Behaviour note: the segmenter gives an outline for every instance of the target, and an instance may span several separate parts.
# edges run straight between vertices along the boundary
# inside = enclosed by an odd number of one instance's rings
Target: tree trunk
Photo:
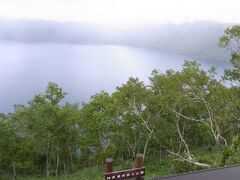
[[[49,170],[51,165],[50,162],[50,153],[51,143],[49,144],[48,145],[47,149],[45,153],[46,157],[46,176],[47,178],[50,174]]]
[[[179,117],[177,117],[176,124],[176,126],[179,137],[181,140],[186,149],[188,158],[191,159],[192,159],[191,155],[189,154],[191,154],[187,143],[183,137],[183,136],[180,130],[179,123]]]
[[[71,167],[72,171],[74,169],[74,165],[72,151],[70,145],[67,147],[69,147],[70,155]]]
[[[203,163],[198,162],[193,159],[195,158],[193,158],[191,153],[189,149],[189,147],[183,136],[182,132],[183,134],[183,132],[180,131],[180,126],[179,121],[180,121],[179,117],[180,119],[179,115],[175,116],[177,117],[176,122],[176,126],[179,137],[181,140],[183,144],[184,145],[187,152],[186,151],[187,155],[187,158],[184,157],[171,151],[167,150],[167,152],[169,152],[171,154],[176,156],[182,160],[187,162],[201,167],[210,168],[211,166],[209,164]]]
[[[178,154],[182,153],[181,152],[182,146],[182,142],[179,138],[178,142],[179,140],[178,150]]]
[[[57,160],[56,165],[55,176],[58,176],[59,163],[60,159],[59,159],[58,146],[57,149],[57,158],[56,156]]]
[[[12,164],[13,172],[13,176],[15,180],[17,179],[17,176],[15,163],[13,160]]]
[[[161,160],[162,158],[162,146],[160,144],[160,149],[159,156]]]
[[[63,165],[64,165],[64,171],[65,177],[67,173],[66,172],[66,166],[65,161]]]
[[[143,161],[144,161],[146,154],[147,148],[149,141],[151,138],[152,132],[154,131],[151,131],[148,135],[147,139],[145,143],[143,155]]]
[[[185,158],[180,155],[175,153],[168,150],[167,150],[169,153],[176,156],[182,160],[197,166],[206,168],[210,168],[212,167],[208,164],[204,163],[200,163],[195,161],[191,159]]]
[[[47,150],[45,154],[46,154],[46,177],[50,176],[49,175],[49,155]]]

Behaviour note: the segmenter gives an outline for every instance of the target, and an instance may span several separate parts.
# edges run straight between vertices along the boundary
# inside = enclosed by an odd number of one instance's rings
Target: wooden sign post
[[[145,169],[143,166],[143,155],[141,154],[137,154],[135,160],[135,164],[134,169],[119,171],[117,171],[113,172],[113,168],[112,165],[113,159],[109,158],[106,159],[105,168],[105,180],[122,180],[126,179],[131,180],[144,180],[145,170]]]

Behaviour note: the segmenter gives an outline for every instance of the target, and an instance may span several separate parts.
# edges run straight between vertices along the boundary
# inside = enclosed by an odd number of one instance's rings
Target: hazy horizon
[[[164,23],[183,23],[199,21],[214,21],[232,23],[240,23],[240,16],[238,12],[238,8],[240,4],[239,0],[224,0],[220,1],[214,0],[209,1],[207,0],[184,0],[180,1],[176,0],[161,1],[157,0],[100,0],[73,0],[69,1],[65,0],[43,0],[39,1],[23,0],[9,0],[7,1],[0,1],[0,19],[4,20],[15,19],[34,19],[51,20],[67,22],[86,23],[106,27],[117,30],[140,25],[158,25]]]

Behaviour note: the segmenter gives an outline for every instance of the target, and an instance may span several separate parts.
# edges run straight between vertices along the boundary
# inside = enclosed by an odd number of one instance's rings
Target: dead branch
[[[167,152],[179,158],[179,160],[184,161],[185,161],[194,165],[201,167],[207,168],[211,168],[211,166],[209,164],[197,162],[192,160],[194,159],[193,158],[189,159],[185,158],[182,156],[169,150],[167,150]]]

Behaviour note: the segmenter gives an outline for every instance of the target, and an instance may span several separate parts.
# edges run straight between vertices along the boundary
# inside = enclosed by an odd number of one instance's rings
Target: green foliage
[[[229,147],[225,147],[227,148],[224,148],[223,152],[222,152],[220,160],[220,164],[219,164],[221,167],[226,165],[226,161],[234,154],[234,150],[231,148]]]
[[[106,157],[116,158],[116,169],[123,169],[132,168],[136,153],[143,153],[145,157],[144,161],[147,171],[147,179],[156,176],[173,174],[202,169],[201,165],[196,166],[192,161],[206,164],[212,167],[224,166],[240,162],[239,156],[239,139],[240,95],[239,86],[233,83],[230,87],[222,81],[215,78],[216,68],[212,67],[207,71],[202,68],[200,64],[195,61],[185,61],[180,71],[168,70],[164,73],[159,73],[156,69],[152,73],[150,79],[150,85],[146,85],[137,78],[131,78],[124,84],[118,87],[112,94],[102,91],[92,96],[89,102],[80,105],[67,103],[62,105],[62,101],[67,94],[56,83],[49,83],[45,91],[34,96],[26,105],[15,105],[15,112],[8,115],[0,113],[0,178],[23,176],[23,179],[28,179],[25,175],[40,177],[47,176],[51,179],[103,179],[103,165]],[[239,42],[239,26],[235,26],[226,30],[225,35],[219,40],[222,47],[231,48],[233,69],[226,71],[225,75],[227,79],[233,82],[239,81],[239,49],[234,49],[233,44]],[[170,151],[177,156],[168,156]]]
[[[188,163],[189,162],[175,160],[174,165],[174,167],[176,174],[187,172],[194,171],[202,169],[198,167]]]
[[[234,68],[229,70],[225,70],[225,78],[231,81],[240,82],[240,45],[239,47],[240,41],[240,26],[238,25],[225,29],[225,34],[220,38],[219,43],[220,47],[224,47],[225,48],[231,52],[231,57],[230,61],[232,64]]]

